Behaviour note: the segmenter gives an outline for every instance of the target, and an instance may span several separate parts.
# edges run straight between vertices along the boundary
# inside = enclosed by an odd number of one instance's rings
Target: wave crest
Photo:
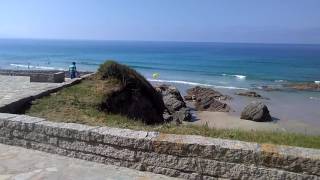
[[[200,86],[211,87],[225,89],[232,89],[245,90],[249,90],[246,88],[237,87],[229,86],[222,86],[207,84],[200,83],[194,82],[185,81],[173,80],[168,80],[152,79],[146,79],[149,81],[153,82],[170,83],[183,84],[195,86]]]
[[[244,75],[238,75],[226,74],[222,74],[222,76],[226,76],[235,77],[238,79],[243,79],[241,80],[246,79],[246,76]]]
[[[50,67],[46,66],[35,66],[31,65],[19,64],[10,64],[10,66],[18,67],[22,68],[35,69],[50,70],[65,70],[61,68]]]

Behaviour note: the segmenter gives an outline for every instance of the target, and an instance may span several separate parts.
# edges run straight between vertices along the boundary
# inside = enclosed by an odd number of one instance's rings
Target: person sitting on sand
[[[69,66],[69,71],[70,77],[71,79],[76,78],[77,69],[76,68],[76,62],[72,62],[72,65]]]

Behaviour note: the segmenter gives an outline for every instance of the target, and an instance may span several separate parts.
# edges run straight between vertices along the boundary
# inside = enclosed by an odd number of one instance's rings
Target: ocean
[[[110,41],[51,40],[7,39],[0,39],[0,69],[31,69],[66,70],[71,62],[75,61],[79,71],[96,71],[99,65],[106,60],[114,60],[126,64],[140,72],[153,83],[167,83],[174,84],[184,93],[186,89],[195,85],[200,85],[217,89],[236,97],[232,104],[235,110],[235,114],[239,114],[244,105],[250,101],[245,98],[234,96],[235,92],[252,89],[257,89],[261,94],[271,99],[265,102],[270,106],[271,113],[278,119],[291,121],[292,119],[302,122],[320,125],[320,92],[300,92],[296,91],[280,92],[275,91],[269,92],[259,91],[262,86],[276,86],[289,82],[315,82],[320,81],[320,45],[261,44],[227,43],[169,42]],[[152,73],[160,73],[159,79],[152,79]]]

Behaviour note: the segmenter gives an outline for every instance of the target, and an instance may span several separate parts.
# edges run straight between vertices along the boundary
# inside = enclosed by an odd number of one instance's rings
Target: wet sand
[[[280,121],[266,122],[256,122],[248,120],[243,120],[238,116],[229,113],[221,112],[197,111],[195,111],[196,118],[194,122],[190,122],[191,124],[200,125],[204,125],[207,123],[209,127],[213,128],[224,129],[237,129],[250,131],[254,130],[263,131],[268,131],[287,132],[304,134],[313,135],[320,135],[320,131],[319,127],[315,127],[308,124],[294,121],[284,121],[278,120]]]

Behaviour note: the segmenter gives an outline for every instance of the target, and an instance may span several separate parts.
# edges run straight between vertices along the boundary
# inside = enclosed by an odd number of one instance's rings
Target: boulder
[[[182,123],[182,121],[190,121],[192,118],[192,116],[189,108],[183,107],[185,108],[181,108],[180,110],[174,112],[172,116],[173,116],[173,120],[177,122],[178,123]]]
[[[205,88],[197,86],[188,90],[187,91],[188,95],[184,97],[186,99],[195,101],[195,107],[197,110],[204,111],[214,111],[225,112],[229,112],[231,108],[225,103],[220,100],[230,100],[231,98],[230,96],[224,95],[219,92],[214,90],[210,88]]]
[[[166,108],[166,109],[165,113],[163,115],[164,119],[173,119],[171,120],[178,122],[176,123],[180,123],[183,121],[190,121],[192,116],[191,117],[190,109],[186,107],[186,104],[183,99],[180,93],[177,89],[176,87],[163,84],[155,87],[155,88],[162,96],[164,104]]]
[[[232,109],[225,103],[220,101],[215,99],[215,98],[208,96],[203,96],[201,97],[197,97],[195,103],[195,107],[197,110],[204,111],[213,111],[224,112],[228,112]]]
[[[263,122],[272,121],[272,119],[270,115],[269,111],[267,107],[264,103],[256,101],[254,101],[245,107],[241,114],[241,119],[252,120],[252,121]]]

